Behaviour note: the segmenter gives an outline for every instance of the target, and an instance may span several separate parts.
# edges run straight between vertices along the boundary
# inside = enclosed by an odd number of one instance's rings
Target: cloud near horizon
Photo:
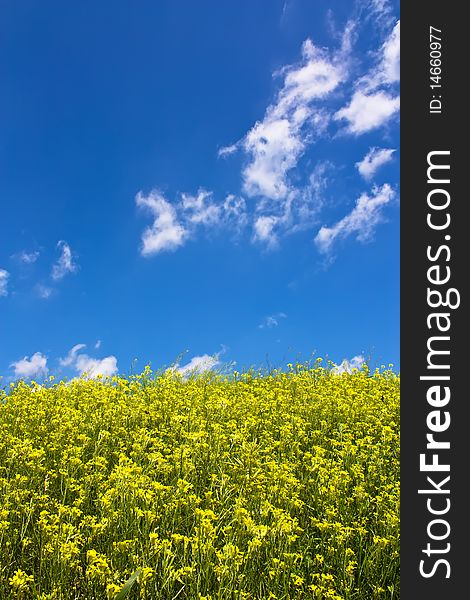
[[[48,373],[47,362],[47,357],[40,352],[36,352],[31,357],[25,356],[24,358],[10,364],[10,365],[14,370],[15,377],[20,378],[29,379],[35,377],[46,377]]]
[[[223,363],[220,358],[227,350],[226,346],[222,345],[222,349],[218,352],[212,355],[205,354],[192,357],[189,362],[182,366],[178,362],[168,370],[177,372],[184,377],[188,377],[192,375],[198,375],[211,370]]]
[[[196,356],[191,359],[187,364],[181,367],[177,365],[176,366],[175,370],[179,372],[181,375],[186,376],[193,374],[200,374],[206,371],[212,370],[215,367],[221,364],[218,358],[218,355],[213,356],[205,354],[204,355]]]
[[[66,367],[72,367],[77,372],[79,376],[86,374],[91,378],[94,378],[100,375],[105,377],[114,375],[118,372],[117,363],[117,358],[113,354],[102,359],[93,358],[84,353],[80,353],[80,351],[86,348],[86,344],[77,344],[68,352],[67,356],[59,360],[60,365]]]
[[[347,373],[351,374],[354,369],[360,370],[362,367],[365,361],[364,357],[361,355],[357,355],[350,359],[343,359],[343,361],[333,369],[333,372],[337,374]]]

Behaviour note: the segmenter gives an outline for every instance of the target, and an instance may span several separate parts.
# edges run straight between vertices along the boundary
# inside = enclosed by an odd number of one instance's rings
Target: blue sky
[[[339,363],[399,364],[399,5],[382,0],[336,1],[286,0],[258,3],[246,1],[78,2],[24,0],[0,6],[0,189],[2,224],[0,251],[0,371],[4,383],[19,378],[140,371],[149,363],[155,370],[178,362],[179,369],[216,367],[232,361],[241,369],[254,365],[281,367],[292,361],[320,357]]]

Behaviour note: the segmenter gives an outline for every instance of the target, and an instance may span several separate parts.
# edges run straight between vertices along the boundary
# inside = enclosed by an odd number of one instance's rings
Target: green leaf
[[[127,596],[131,590],[138,578],[140,574],[140,570],[138,570],[134,572],[124,584],[122,588],[117,595],[116,594],[115,600],[122,600],[127,597]]]

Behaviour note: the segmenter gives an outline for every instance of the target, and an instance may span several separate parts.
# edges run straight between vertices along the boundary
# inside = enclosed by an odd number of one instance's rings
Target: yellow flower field
[[[399,599],[399,376],[389,370],[335,374],[319,360],[312,366],[297,366],[264,375],[253,371],[229,376],[210,374],[185,379],[173,372],[155,375],[147,368],[142,375],[96,380],[79,379],[68,383],[49,381],[43,386],[19,382],[0,395],[0,598],[49,600],[134,599],[196,600],[301,599]]]

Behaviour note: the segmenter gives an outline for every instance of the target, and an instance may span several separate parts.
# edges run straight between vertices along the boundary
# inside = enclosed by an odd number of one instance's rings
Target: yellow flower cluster
[[[0,599],[83,600],[123,598],[196,600],[399,599],[399,376],[389,369],[338,374],[319,360],[313,365],[297,365],[265,375],[254,371],[228,376],[210,374],[185,378],[173,372],[153,374],[148,367],[141,375],[38,385],[19,382],[0,394]]]

